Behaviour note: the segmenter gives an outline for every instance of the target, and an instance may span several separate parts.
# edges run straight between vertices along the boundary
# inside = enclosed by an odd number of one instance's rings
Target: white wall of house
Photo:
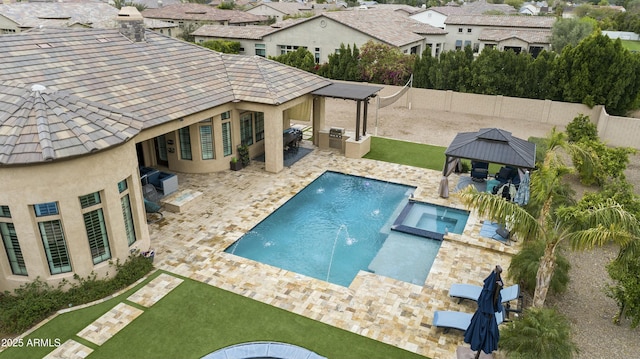
[[[409,16],[413,19],[432,26],[444,29],[445,25],[444,23],[447,17],[447,16],[441,13],[432,10],[428,10]]]
[[[0,34],[17,33],[21,32],[21,30],[18,25],[17,23],[2,15],[0,15]]]
[[[305,47],[319,59],[318,63],[324,63],[328,61],[328,56],[339,50],[341,44],[353,46],[354,43],[360,49],[367,41],[382,42],[369,35],[325,17],[319,17],[294,26],[266,35],[261,39],[249,39],[221,38],[197,36],[195,41],[199,43],[210,40],[224,40],[239,41],[243,50],[241,54],[256,55],[256,46],[264,48],[267,57],[272,56],[277,56],[290,51],[294,51],[299,47]],[[417,54],[422,54],[427,45],[431,45],[432,56],[437,56],[438,46],[444,47],[445,35],[430,35],[421,40],[409,43],[398,48],[403,52],[409,54],[415,47]]]
[[[263,4],[260,5],[255,7],[245,11],[254,15],[262,15],[271,17],[276,19],[276,21],[282,21],[284,16],[288,15],[271,7]]]

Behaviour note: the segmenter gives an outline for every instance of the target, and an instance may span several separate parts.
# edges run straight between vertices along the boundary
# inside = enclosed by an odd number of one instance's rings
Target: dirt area
[[[624,320],[621,326],[612,325],[612,318],[617,312],[616,303],[604,293],[605,286],[610,280],[605,268],[606,264],[615,257],[618,249],[613,246],[607,246],[590,251],[565,253],[572,265],[570,272],[571,281],[567,292],[562,295],[548,299],[547,305],[555,307],[568,318],[572,325],[573,337],[580,351],[578,358],[638,358],[640,351],[639,329],[629,329],[629,322]],[[369,109],[367,132],[379,136],[447,147],[458,132],[476,131],[481,128],[494,127],[510,131],[514,136],[522,138],[534,137],[544,137],[553,129],[551,125],[534,122],[475,116],[439,111],[422,111],[410,110],[405,107],[391,105],[378,111],[373,107]],[[326,106],[327,127],[342,127],[348,130],[355,130],[356,104],[352,101],[329,99]],[[636,193],[640,194],[640,154],[632,157],[626,173],[629,182],[634,184]],[[571,182],[579,195],[590,189],[580,185],[576,179],[572,177]]]

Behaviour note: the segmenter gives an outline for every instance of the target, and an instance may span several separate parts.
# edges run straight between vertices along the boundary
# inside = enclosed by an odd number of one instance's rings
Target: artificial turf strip
[[[445,157],[444,153],[446,149],[445,147],[435,146],[391,139],[379,137],[371,137],[371,148],[369,153],[364,156],[364,158],[405,165],[441,171],[443,168]]]
[[[89,358],[199,358],[218,349],[238,343],[254,341],[275,341],[289,343],[306,348],[328,358],[425,358],[419,355],[277,308],[197,281],[185,279],[185,281],[159,301],[101,346],[89,345],[95,350]],[[133,293],[133,289],[117,298],[93,307],[61,315],[33,333],[31,338],[60,338],[62,343],[70,338],[76,339],[75,334],[101,315]],[[42,357],[53,349],[49,348],[22,348],[6,350],[0,354],[0,358],[29,358]]]

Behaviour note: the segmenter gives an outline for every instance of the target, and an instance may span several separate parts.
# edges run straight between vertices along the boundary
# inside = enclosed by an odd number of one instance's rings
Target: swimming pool
[[[429,239],[407,235],[409,239],[402,241],[402,235],[390,229],[406,206],[416,187],[334,172],[328,170],[226,249],[225,252],[240,256],[308,276],[347,287],[361,269],[422,285],[431,266],[425,255],[435,258],[441,242]],[[393,251],[394,246],[399,246],[419,255],[412,267],[414,271],[403,271],[406,260]],[[414,273],[418,266],[420,274],[426,270],[424,276]],[[381,250],[385,244],[390,250]],[[419,241],[411,245],[410,240]],[[393,265],[400,262],[404,265]]]

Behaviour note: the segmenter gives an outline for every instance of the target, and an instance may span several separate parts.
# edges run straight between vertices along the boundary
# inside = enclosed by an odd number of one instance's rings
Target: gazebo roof
[[[445,152],[445,155],[449,157],[464,158],[473,160],[514,166],[521,168],[535,168],[536,146],[534,143],[512,136],[511,132],[496,128],[483,128],[476,132],[466,132],[458,133]]]

